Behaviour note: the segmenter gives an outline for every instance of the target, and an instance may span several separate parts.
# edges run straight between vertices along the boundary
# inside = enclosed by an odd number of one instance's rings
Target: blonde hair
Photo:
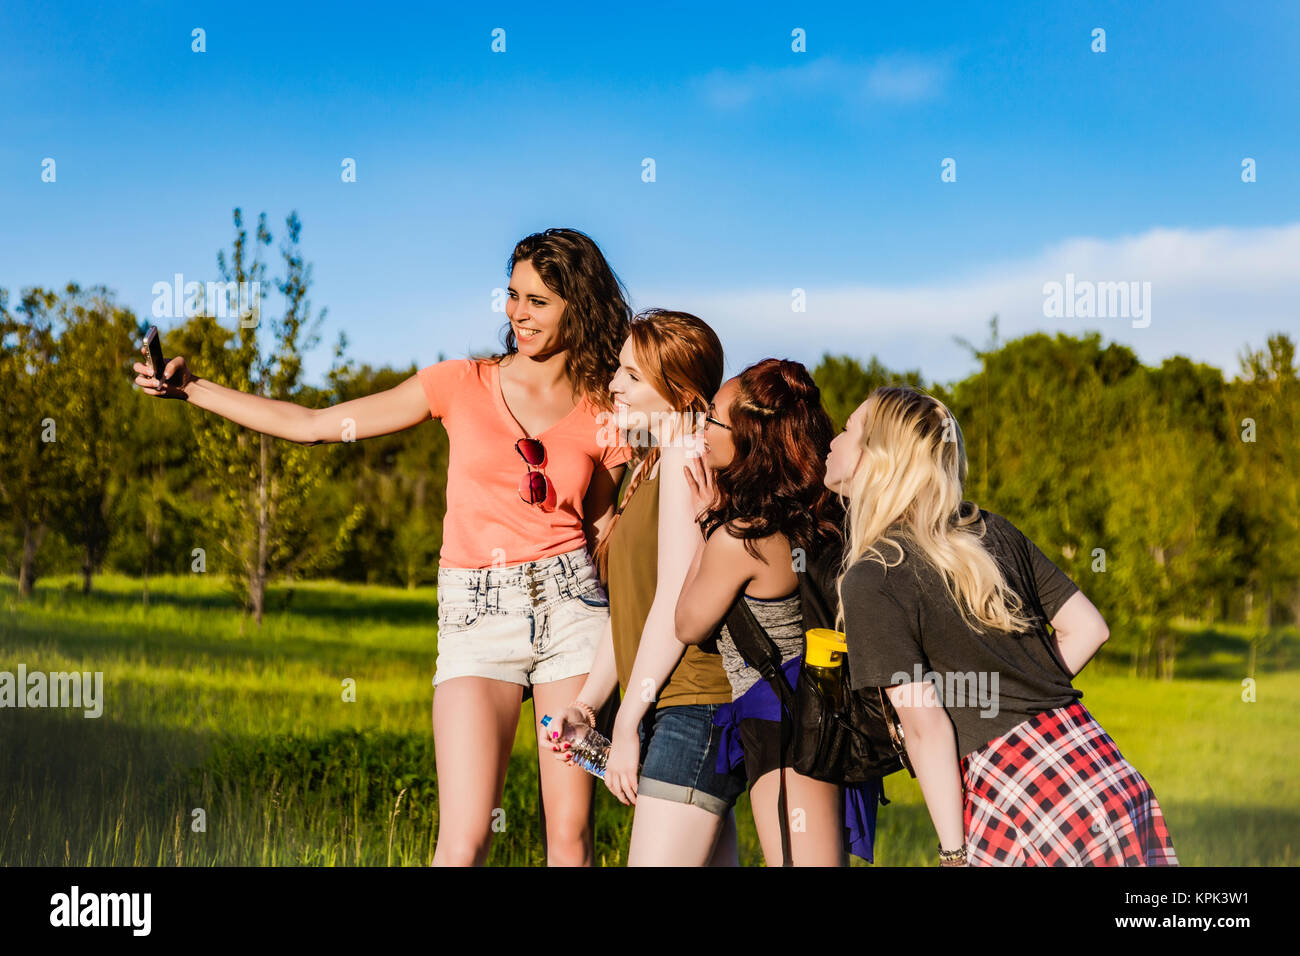
[[[916,554],[942,574],[947,590],[968,626],[982,635],[987,628],[1014,633],[1032,627],[1021,598],[1009,587],[997,563],[983,544],[980,509],[963,497],[968,467],[963,435],[951,411],[936,398],[910,386],[891,386],[874,389],[865,402],[860,446],[861,460],[841,489],[846,499],[846,548],[836,587],[838,595],[846,570],[861,558],[878,561],[885,569],[899,566],[905,558],[901,540],[910,541]],[[881,548],[890,545],[898,554],[891,564]],[[842,609],[835,626],[842,627]]]

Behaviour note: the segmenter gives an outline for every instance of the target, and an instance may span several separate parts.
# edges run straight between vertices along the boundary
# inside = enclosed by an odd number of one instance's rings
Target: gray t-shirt
[[[982,510],[985,544],[1003,571],[1007,584],[1025,603],[1024,613],[1036,621],[1027,632],[1009,633],[987,629],[982,636],[965,623],[939,572],[921,557],[910,542],[899,538],[905,552],[901,565],[887,569],[874,559],[859,559],[847,572],[841,586],[852,688],[887,686],[932,680],[956,731],[959,756],[966,756],[1036,714],[1069,704],[1083,695],[1071,685],[1071,675],[1059,656],[1046,624],[1079,588],[1005,517]],[[886,545],[881,549],[887,560],[896,560],[896,550]]]

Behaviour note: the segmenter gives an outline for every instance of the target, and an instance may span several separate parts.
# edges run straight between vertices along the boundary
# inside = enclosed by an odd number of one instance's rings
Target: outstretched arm
[[[183,357],[177,356],[169,361],[164,372],[165,383],[159,383],[153,376],[152,368],[141,362],[135,363],[136,383],[146,394],[159,397],[182,399],[255,431],[307,445],[363,439],[406,429],[431,418],[428,402],[417,376],[412,376],[391,389],[322,409],[309,409],[292,402],[271,399],[238,391],[195,376],[187,368]]]

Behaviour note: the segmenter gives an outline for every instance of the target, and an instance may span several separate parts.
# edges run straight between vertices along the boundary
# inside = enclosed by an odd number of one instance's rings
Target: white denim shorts
[[[609,618],[609,601],[585,547],[571,552],[526,563],[481,569],[440,568],[438,574],[438,642],[434,685],[456,677],[477,676],[512,682],[528,687],[588,673]]]

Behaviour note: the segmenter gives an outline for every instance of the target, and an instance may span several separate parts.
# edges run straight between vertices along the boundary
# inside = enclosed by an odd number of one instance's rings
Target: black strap
[[[779,782],[778,810],[780,821],[782,867],[789,867],[793,866],[789,822],[789,812],[786,793],[785,768],[785,756],[789,742],[789,734],[792,722],[784,708],[780,724],[781,762],[778,768]]]
[[[756,669],[775,691],[781,704],[782,713],[780,721],[780,751],[778,809],[782,849],[782,867],[792,866],[788,812],[785,778],[785,758],[793,732],[794,691],[786,679],[782,669],[780,651],[749,608],[742,591],[728,613],[726,624],[733,643],[748,665]]]
[[[785,710],[792,711],[794,691],[784,678],[780,651],[753,614],[741,593],[727,614],[726,623],[731,639],[741,657],[773,686]]]

